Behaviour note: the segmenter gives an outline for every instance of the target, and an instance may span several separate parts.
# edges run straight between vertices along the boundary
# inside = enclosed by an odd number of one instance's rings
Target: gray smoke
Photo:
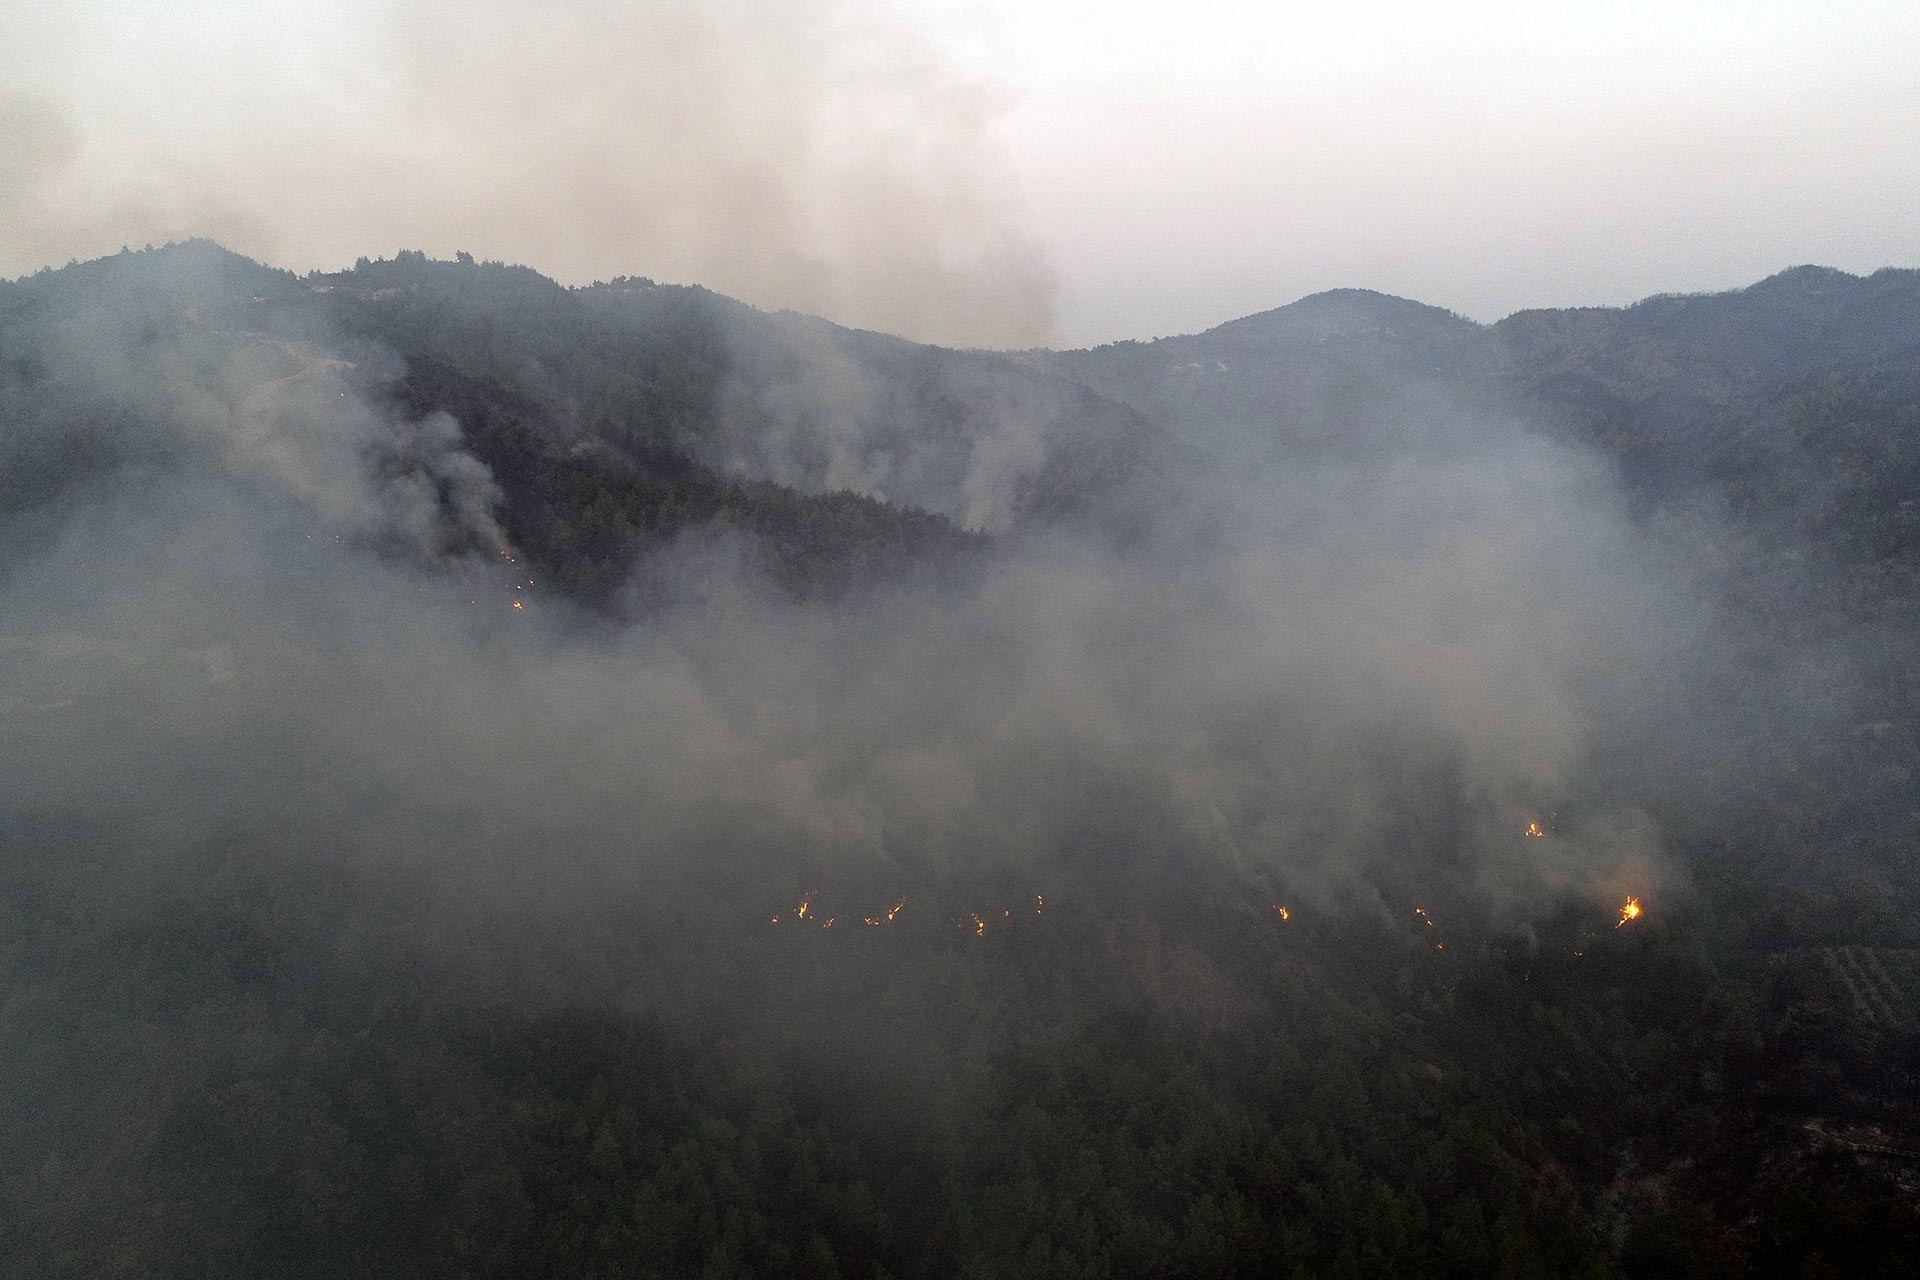
[[[1054,890],[1194,874],[1253,905],[1276,893],[1325,909],[1384,901],[1407,877],[1440,876],[1514,923],[1573,895],[1604,903],[1671,879],[1652,820],[1587,774],[1596,742],[1662,714],[1689,646],[1712,619],[1624,511],[1607,467],[1521,429],[1436,409],[1424,454],[1283,470],[1226,453],[1182,479],[1187,509],[1123,552],[1094,534],[1032,533],[1004,542],[983,577],[961,590],[881,589],[832,605],[795,605],[723,542],[694,538],[662,554],[698,591],[631,626],[591,620],[535,589],[501,555],[495,487],[448,415],[397,419],[373,394],[394,363],[318,332],[242,338],[185,318],[164,341],[131,341],[138,318],[79,314],[64,326],[53,374],[139,420],[152,456],[16,515],[1,641],[11,726],[0,742],[0,798],[16,811],[85,813],[159,855],[225,839],[421,875],[450,901],[570,916],[641,894],[681,901],[718,881],[770,903],[822,878],[880,893],[910,880],[1010,874]],[[993,468],[969,465],[953,500],[973,511]],[[9,468],[46,453],[27,430],[8,437]],[[1528,821],[1553,823],[1552,839],[1523,838]]]

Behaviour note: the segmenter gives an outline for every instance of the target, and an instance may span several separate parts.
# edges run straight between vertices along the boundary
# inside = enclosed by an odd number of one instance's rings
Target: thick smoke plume
[[[1654,824],[1588,771],[1595,746],[1654,717],[1672,689],[1644,673],[1674,670],[1705,619],[1625,514],[1606,467],[1520,428],[1438,407],[1422,453],[1279,468],[1229,450],[1186,464],[1172,502],[1124,546],[1072,528],[1011,534],[965,587],[885,587],[830,605],[796,605],[704,538],[667,552],[702,589],[626,624],[591,618],[525,579],[492,514],[498,491],[449,416],[397,417],[380,397],[395,360],[319,331],[240,335],[197,320],[81,310],[61,320],[37,374],[130,424],[117,463],[11,515],[3,651],[10,726],[0,745],[0,796],[13,812],[86,814],[108,843],[165,859],[225,841],[419,878],[447,908],[588,918],[611,902],[682,911],[693,901],[741,920],[822,879],[884,895],[902,885],[1012,876],[1067,896],[1179,882],[1255,910],[1276,892],[1332,911],[1439,891],[1514,925],[1573,897],[1601,903],[1664,876]],[[70,424],[23,422],[4,445],[17,474],[71,448]],[[1525,839],[1528,822],[1552,823],[1553,840]]]

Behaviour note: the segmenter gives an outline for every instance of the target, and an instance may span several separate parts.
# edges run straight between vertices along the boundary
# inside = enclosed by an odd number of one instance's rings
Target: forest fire
[[[800,898],[791,915],[791,919],[816,924],[823,929],[831,929],[837,922],[838,916],[822,917],[820,911],[816,909],[817,890],[807,890]],[[905,906],[905,896],[899,896],[879,914],[865,915],[859,917],[866,926],[876,927],[892,922]],[[785,917],[780,914],[774,914],[769,917],[769,923],[779,925]]]
[[[1630,895],[1619,909],[1619,919],[1615,927],[1619,928],[1639,918],[1642,913],[1641,901],[1636,897]]]
[[[1285,922],[1290,920],[1291,914],[1289,908],[1280,904],[1273,904],[1271,908],[1274,913],[1276,913],[1281,921]]]
[[[833,928],[839,917],[825,914],[819,903],[818,891],[810,889],[800,896],[796,905],[790,913],[774,913],[767,916],[768,923],[776,926],[786,922],[803,922],[824,929]],[[906,905],[906,895],[898,895],[890,905],[873,914],[849,915],[849,919],[856,919],[869,928],[876,928],[894,922]],[[976,937],[983,937],[993,916],[990,908],[967,911],[953,918],[953,922]],[[1032,897],[1034,914],[1045,914],[1046,897],[1035,893]],[[1000,907],[1001,917],[1010,921],[1014,914],[1013,907]]]
[[[1425,911],[1423,907],[1416,906],[1413,913],[1420,917],[1428,927],[1437,927],[1431,916]]]
[[[1546,834],[1538,822],[1530,822],[1522,833],[1525,838],[1544,838]]]

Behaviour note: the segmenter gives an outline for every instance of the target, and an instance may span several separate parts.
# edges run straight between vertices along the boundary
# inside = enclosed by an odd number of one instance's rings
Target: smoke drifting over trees
[[[300,831],[305,790],[375,826],[456,811],[503,849],[562,846],[608,873],[646,879],[690,849],[762,844],[782,878],[818,877],[847,853],[867,872],[1048,862],[1092,795],[1125,794],[1168,824],[1156,843],[1111,855],[1152,875],[1198,860],[1265,887],[1288,882],[1331,900],[1361,892],[1370,872],[1435,854],[1433,831],[1474,878],[1496,881],[1516,912],[1570,886],[1611,901],[1628,869],[1643,884],[1657,855],[1649,824],[1623,847],[1611,822],[1591,848],[1569,830],[1550,865],[1519,843],[1511,814],[1616,802],[1579,793],[1596,722],[1642,704],[1706,618],[1631,525],[1603,462],[1436,401],[1420,454],[1377,441],[1369,455],[1279,468],[1216,447],[1159,460],[1165,494],[1127,514],[1135,528],[1119,548],[1100,532],[1101,503],[1140,501],[1137,487],[1093,494],[1069,524],[1012,527],[1019,478],[997,451],[1010,423],[1039,422],[1022,470],[1040,477],[1061,389],[1016,367],[992,371],[1000,395],[958,426],[977,434],[965,466],[940,471],[918,457],[952,447],[934,432],[832,446],[813,469],[787,458],[768,477],[815,491],[857,485],[883,500],[915,499],[1004,539],[961,583],[865,581],[830,606],[795,605],[719,533],[693,531],[654,550],[645,572],[698,583],[692,599],[656,598],[630,627],[595,620],[536,581],[547,566],[521,558],[493,476],[443,408],[411,416],[392,403],[405,363],[345,331],[303,287],[277,281],[227,319],[128,309],[120,287],[40,323],[35,384],[70,391],[126,422],[137,471],[108,468],[21,512],[38,530],[11,594],[38,634],[72,637],[93,659],[14,657],[46,710],[20,790],[94,811],[140,772],[100,735],[138,752],[173,741],[164,770],[218,782],[228,816],[273,814]],[[836,344],[785,362],[811,416],[787,419],[788,383],[731,379],[717,402],[769,388],[777,421],[857,425],[886,389]],[[75,453],[73,417],[12,434],[10,469]],[[127,725],[130,705],[84,691],[97,677],[140,682],[140,671],[167,673],[150,694],[155,726]],[[285,759],[249,741],[262,730],[274,741],[329,744]],[[211,691],[181,654],[222,654]],[[962,362],[946,378],[964,394],[988,377]],[[357,844],[329,820],[329,843]]]
[[[1908,742],[1907,679],[1875,638],[1911,605],[1899,492],[1806,527],[1793,456],[1747,472],[1650,466],[1660,431],[1731,403],[1716,386],[1638,417],[1617,402],[1639,331],[1553,348],[1551,316],[1490,330],[1377,295],[1329,295],[1192,338],[1071,353],[955,354],[638,280],[565,291],[522,268],[401,258],[300,280],[197,241],[0,286],[5,540],[0,825],[8,860],[9,1027],[37,1047],[1,1081],[21,1260],[88,1256],[62,1172],[79,1160],[96,1191],[72,1204],[180,1233],[182,1258],[284,1256],[479,1272],[652,1248],[662,1274],[841,1265],[949,1275],[929,1232],[985,1275],[1092,1207],[1011,1208],[981,1187],[1087,1181],[1110,1263],[1203,1256],[1192,1198],[1256,1186],[1254,1147],[1200,1143],[1170,1201],[1146,1186],[1153,1140],[1081,1115],[1082,1137],[1011,1159],[971,1138],[1054,1104],[1022,1082],[1090,1054],[1156,1053],[1171,1115],[1245,1116],[1254,1146],[1383,1110],[1374,1137],[1419,1127],[1407,1080],[1502,1082],[1485,1037],[1545,1056],[1559,1025],[1524,1002],[1562,1000],[1569,1056],[1614,1038],[1652,988],[1708,980],[1653,922],[1693,920],[1710,937],[1730,878],[1777,893],[1832,816],[1784,789],[1795,838],[1768,837],[1753,797],[1791,775],[1897,816],[1887,842],[1913,826],[1903,754],[1846,737],[1871,701]],[[1484,1209],[1410,1173],[1385,1192],[1460,1218],[1456,1266],[1505,1213],[1512,1249],[1554,1249],[1554,1268],[1608,1253],[1595,1235],[1546,1244],[1556,1214],[1595,1223],[1627,1080],[1699,1053],[1682,1007],[1661,1042],[1506,1104],[1452,1100],[1493,1138]],[[1325,1268],[1361,1236],[1291,1198],[1335,1166],[1307,1164],[1239,1207],[1239,1257]],[[1698,308],[1775,305],[1792,342],[1824,334],[1827,378],[1901,379],[1911,355],[1857,354],[1845,323],[1913,282],[1827,280],[1840,302],[1698,299]],[[1878,843],[1848,855],[1875,898],[1861,942],[1912,945],[1887,919],[1913,887]],[[781,1210],[735,1125],[836,1188]],[[668,1120],[654,1083],[703,1069],[711,1086]],[[1746,357],[1714,335],[1688,348],[1671,316],[1662,337],[1721,370]],[[122,1057],[125,1036],[164,1045],[184,1085]],[[1804,382],[1764,401],[1793,414],[1843,394]],[[759,1226],[674,1218],[714,1194]],[[811,891],[836,928],[795,932],[790,907]],[[1374,1101],[1321,1094],[1360,1060]],[[678,1158],[741,1162],[741,1179],[671,1171]],[[1395,1256],[1438,1268],[1443,1248],[1413,1231]],[[427,1115],[420,1090],[444,1072],[460,1098]],[[1649,905],[1633,936],[1612,929],[1628,896]],[[1611,996],[1572,975],[1591,949]],[[334,1164],[274,1152],[293,1133]],[[356,1066],[332,1036],[380,1040]],[[1578,1170],[1516,1191],[1555,1159]]]

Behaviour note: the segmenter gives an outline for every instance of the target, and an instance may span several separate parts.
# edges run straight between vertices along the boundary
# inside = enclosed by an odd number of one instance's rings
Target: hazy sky
[[[1920,263],[1920,3],[1862,2],[1469,3],[1005,0],[672,0],[654,3],[397,0],[0,1],[0,274],[195,233],[298,270],[411,247],[524,261],[570,282],[630,273],[704,283],[755,301],[946,342],[1075,344],[1188,331],[1337,285],[1371,286],[1491,319],[1522,306],[1627,301],[1654,291],[1730,287],[1808,260],[1856,270]]]

